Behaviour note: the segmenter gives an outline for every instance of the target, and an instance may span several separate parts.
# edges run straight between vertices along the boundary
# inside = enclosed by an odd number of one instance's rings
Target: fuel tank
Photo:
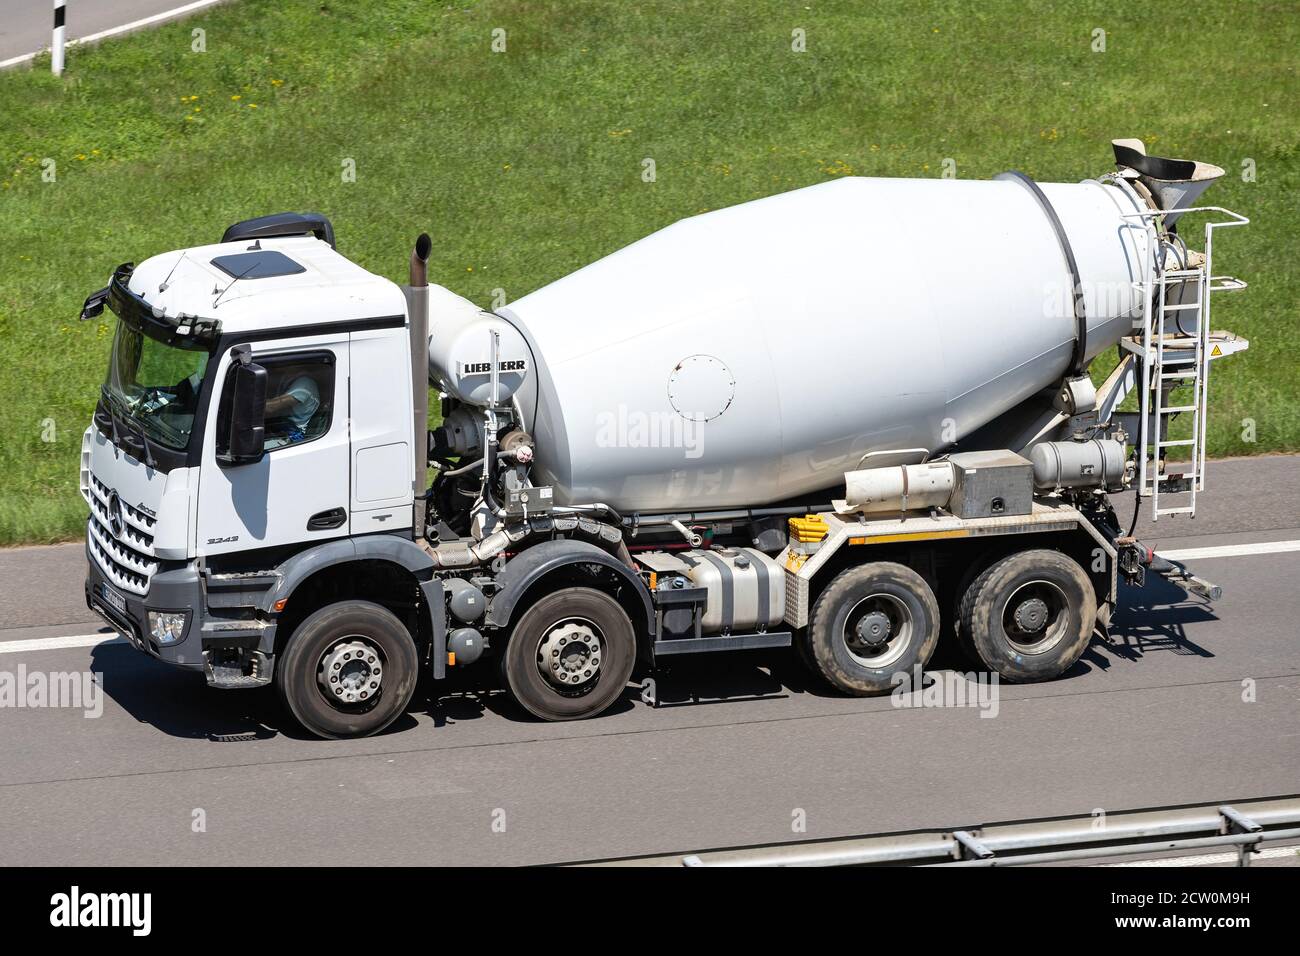
[[[1142,198],[1117,180],[1038,185],[1004,177],[992,181],[847,177],[682,220],[499,309],[492,321],[511,326],[500,355],[521,358],[511,368],[528,370],[508,387],[536,444],[535,479],[554,485],[558,503],[605,502],[621,510],[646,512],[764,505],[835,486],[872,451],[948,447],[1060,378],[1070,365],[1076,334],[1072,278],[1052,210],[1076,260],[1087,319],[1087,357],[1114,346],[1142,312],[1140,284],[1152,267]],[[872,466],[891,463],[877,454]]]

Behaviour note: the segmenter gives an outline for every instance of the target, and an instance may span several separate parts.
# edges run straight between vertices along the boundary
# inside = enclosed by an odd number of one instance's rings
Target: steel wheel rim
[[[1037,579],[1021,584],[1011,593],[1002,608],[1001,621],[1003,630],[1014,647],[1022,654],[1035,655],[1050,651],[1062,641],[1069,627],[1069,602],[1063,590],[1052,581]],[[1041,626],[1034,627],[1038,610],[1034,602],[1041,602],[1045,615]]]
[[[346,712],[361,712],[371,709],[381,697],[388,664],[381,650],[375,642],[361,635],[351,633],[333,642],[319,655],[317,666],[317,685],[322,695],[335,709]]]
[[[546,628],[538,640],[535,657],[538,673],[552,691],[571,697],[581,697],[591,692],[599,681],[604,668],[608,645],[601,629],[588,618],[571,616],[560,619]]]
[[[864,667],[876,669],[894,664],[904,655],[911,643],[916,629],[916,623],[911,608],[897,596],[882,591],[864,597],[851,606],[841,629],[840,637],[850,658]]]

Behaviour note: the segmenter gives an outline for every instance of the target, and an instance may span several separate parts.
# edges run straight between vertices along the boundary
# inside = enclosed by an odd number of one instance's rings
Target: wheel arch
[[[567,539],[556,539],[535,545],[510,559],[496,578],[497,588],[484,619],[489,627],[506,630],[541,596],[560,587],[571,586],[593,587],[610,595],[624,608],[633,624],[640,644],[654,634],[655,614],[648,592],[638,576],[615,556],[589,543]]]
[[[260,610],[277,621],[274,649],[278,652],[298,624],[315,610],[328,603],[355,598],[370,601],[392,611],[409,628],[417,644],[433,631],[430,615],[420,599],[421,585],[432,577],[433,560],[411,540],[389,535],[376,535],[327,542],[293,555],[278,567],[280,579],[262,598]]]

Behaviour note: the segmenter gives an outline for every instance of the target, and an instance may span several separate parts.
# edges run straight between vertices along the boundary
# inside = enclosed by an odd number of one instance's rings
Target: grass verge
[[[104,371],[109,325],[74,320],[81,301],[119,262],[216,239],[228,222],[284,209],[319,209],[332,217],[345,252],[373,271],[401,278],[410,240],[424,228],[436,236],[431,272],[435,280],[486,305],[499,288],[511,300],[678,218],[842,175],[937,176],[949,158],[961,177],[982,178],[1016,167],[1043,181],[1075,180],[1110,169],[1109,139],[1139,135],[1153,152],[1216,162],[1229,172],[1206,199],[1245,212],[1254,224],[1224,236],[1216,264],[1251,281],[1250,291],[1223,298],[1215,323],[1253,339],[1249,353],[1214,367],[1210,443],[1214,455],[1300,449],[1299,270],[1288,241],[1300,210],[1296,62],[1298,10],[1294,3],[1152,3],[1127,9],[1096,1],[1026,5],[999,0],[963,3],[606,2],[434,4],[418,0],[239,0],[184,21],[70,53],[67,74],[56,80],[44,64],[0,74],[0,543],[50,541],[79,534],[83,508],[76,492],[78,445]],[[656,182],[641,179],[647,157],[655,161]],[[806,50],[795,52],[795,30],[805,31]]]

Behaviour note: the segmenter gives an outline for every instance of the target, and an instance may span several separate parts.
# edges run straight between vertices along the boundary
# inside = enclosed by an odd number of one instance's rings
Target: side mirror
[[[264,456],[264,423],[267,386],[267,372],[265,368],[252,362],[250,353],[245,346],[243,351],[236,350],[235,363],[231,366],[227,384],[229,414],[225,432],[224,451],[219,450],[218,461],[224,465],[238,465],[256,463]]]
[[[106,287],[91,294],[85,300],[79,317],[80,321],[86,321],[102,314],[110,289]]]

